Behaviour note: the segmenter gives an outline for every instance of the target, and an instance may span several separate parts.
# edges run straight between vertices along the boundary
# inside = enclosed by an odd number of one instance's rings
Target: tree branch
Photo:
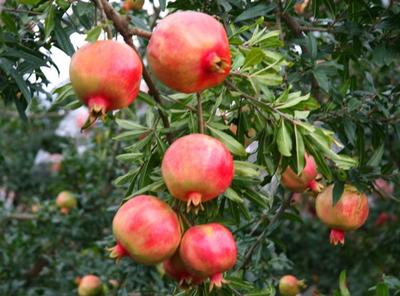
[[[122,36],[126,44],[127,44],[137,52],[138,52],[132,40],[133,30],[136,32],[140,29],[130,29],[128,19],[118,14],[106,0],[100,0],[102,4],[105,13],[108,19],[112,21],[116,29]],[[149,89],[149,93],[160,106],[162,106],[162,101],[159,92],[154,83],[142,60],[143,70],[143,77]],[[162,109],[158,108],[158,111],[162,121],[165,128],[170,128],[170,124],[167,116]],[[173,142],[172,134],[168,133],[167,135],[167,139],[169,143]]]

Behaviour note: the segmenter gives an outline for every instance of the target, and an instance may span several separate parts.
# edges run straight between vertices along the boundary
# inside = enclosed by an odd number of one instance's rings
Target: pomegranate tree
[[[169,191],[174,197],[183,201],[187,202],[188,210],[193,204],[196,208],[200,203],[214,198],[225,191],[230,186],[234,173],[234,168],[232,156],[224,144],[218,140],[206,135],[200,134],[191,134],[180,138],[173,143],[167,150],[162,161],[161,171],[165,182]]]
[[[103,295],[103,287],[102,282],[100,278],[94,275],[85,275],[84,277],[78,280],[79,284],[78,288],[78,292],[79,296],[94,296]]]
[[[161,20],[153,32],[147,48],[147,55],[150,67],[155,75],[166,85],[174,90],[186,93],[200,92],[205,89],[213,87],[222,83],[229,73],[231,66],[231,58],[228,39],[224,27],[215,19],[207,14],[191,11],[183,11],[174,13]]]
[[[331,229],[330,238],[331,243],[335,245],[339,243],[344,244],[345,238],[345,232],[358,229],[364,224],[367,219],[369,212],[368,201],[365,194],[357,191],[355,187],[346,184],[344,190],[338,202],[333,207],[333,191],[334,185],[330,185],[322,192],[317,196],[316,203],[316,212],[319,219]]]
[[[134,50],[125,44],[110,40],[105,40],[87,44],[79,49],[72,57],[69,72],[72,86],[81,101],[88,106],[90,115],[87,124],[83,127],[86,127],[95,121],[98,116],[105,116],[106,112],[127,107],[133,102],[139,92],[142,70],[142,64],[140,59]]]
[[[124,256],[129,256],[138,263],[149,265],[159,263],[172,256],[177,249],[179,245],[181,237],[181,230],[179,221],[175,212],[170,208],[168,204],[153,196],[145,195],[141,195],[133,198],[123,204],[117,212],[113,220],[113,232],[117,242],[116,246],[111,249],[111,257],[119,259]]]
[[[284,172],[281,177],[281,181],[284,187],[294,192],[298,192],[300,193],[305,191],[309,189],[315,192],[321,191],[321,185],[316,180],[317,174],[318,176],[317,166],[314,159],[311,155],[305,154],[305,165],[301,173],[298,175],[294,172],[292,168],[288,166]]]
[[[163,262],[163,266],[166,273],[169,276],[173,279],[179,282],[182,287],[185,288],[202,283],[203,279],[194,275],[188,271],[183,262],[180,255],[178,250],[172,257]]]
[[[237,258],[237,247],[233,235],[227,228],[220,224],[216,223],[210,223],[191,227],[187,230],[182,239],[179,251],[183,262],[189,271],[195,275],[203,278],[210,277],[210,291],[214,286],[221,287],[224,281],[222,273],[230,269],[235,265]]]
[[[279,286],[279,291],[282,296],[295,296],[300,293],[301,288],[305,287],[304,281],[302,281],[298,280],[295,276],[291,275],[285,275],[280,279]]]
[[[56,204],[59,209],[60,207],[60,212],[64,214],[68,214],[70,210],[76,207],[77,207],[77,200],[74,194],[68,191],[63,191],[59,193],[56,199]]]

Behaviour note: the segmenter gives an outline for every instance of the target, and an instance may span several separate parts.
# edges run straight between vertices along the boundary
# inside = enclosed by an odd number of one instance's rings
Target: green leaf
[[[71,57],[74,54],[75,50],[70,40],[69,35],[67,35],[66,30],[62,27],[60,19],[57,18],[56,21],[54,29],[54,36],[57,42],[58,47]]]
[[[142,132],[148,129],[148,128],[141,125],[135,122],[127,120],[121,119],[116,119],[116,122],[121,128],[129,130],[136,130],[138,129],[142,131]]]
[[[124,175],[117,178],[113,181],[113,184],[116,186],[120,186],[129,183],[135,175],[139,172],[140,168],[135,168],[135,169],[130,171]]]
[[[346,272],[345,270],[341,272],[339,278],[339,287],[341,295],[342,296],[349,296],[351,295],[347,287],[346,280]]]
[[[260,169],[263,169],[263,167],[246,161],[240,161],[234,160],[235,175],[249,177],[256,177],[260,175]]]
[[[164,181],[161,179],[145,186],[135,192],[131,193],[130,196],[134,196],[148,192],[157,192],[162,191],[165,187]]]
[[[51,4],[50,4],[46,12],[47,12],[47,15],[45,20],[44,31],[45,35],[45,39],[49,37],[53,30],[55,26],[55,7]]]
[[[269,5],[262,3],[263,4],[259,4],[248,9],[243,12],[238,16],[236,18],[234,21],[234,22],[238,22],[250,19],[253,19],[259,16],[263,16],[269,14],[267,13],[271,11],[274,9],[275,5]]]
[[[234,202],[241,203],[243,203],[243,200],[236,191],[231,188],[229,188],[225,191],[224,195],[229,199]]]
[[[337,181],[334,185],[333,189],[332,204],[334,207],[336,204],[340,199],[343,193],[344,189],[344,182],[340,181]]]
[[[277,143],[279,152],[284,156],[290,157],[291,156],[292,144],[292,140],[290,135],[287,129],[284,119],[281,119],[281,121],[280,125],[278,129],[277,138]]]
[[[367,163],[367,165],[373,167],[377,167],[381,161],[383,156],[384,150],[384,143],[382,143],[374,152],[373,154]]]
[[[113,136],[113,140],[118,141],[127,140],[137,138],[135,137],[143,134],[143,130],[129,130],[131,131],[126,131],[119,134],[114,137]]]
[[[312,33],[309,33],[308,36],[308,43],[307,47],[308,47],[311,58],[314,60],[317,58],[317,53],[318,51],[317,46],[317,42],[315,38]]]
[[[160,6],[160,10],[163,11],[165,10],[167,4],[167,0],[159,0]]]
[[[256,65],[261,63],[264,57],[264,53],[263,53],[262,49],[258,48],[253,48],[247,53],[246,58],[243,67],[246,67]]]
[[[100,25],[95,27],[94,27],[87,32],[87,35],[85,40],[91,42],[97,41],[102,31],[102,26]]]
[[[296,157],[297,173],[299,173],[303,170],[305,163],[305,151],[304,142],[301,134],[296,124],[294,127],[296,146]]]
[[[116,157],[117,160],[124,161],[130,161],[138,159],[143,157],[143,153],[124,153],[126,154],[121,154]]]
[[[29,5],[33,5],[33,6],[38,4],[38,3],[42,1],[40,0],[19,0],[16,2],[23,4]]]
[[[66,100],[72,97],[76,98],[76,96],[71,84],[72,83],[68,83],[54,90],[53,93],[57,95],[55,100],[53,103],[52,107],[57,106],[64,102]]]
[[[389,296],[390,294],[389,295],[389,290],[388,286],[384,283],[378,283],[376,287],[376,291],[375,295],[378,296]]]
[[[293,107],[304,101],[306,101],[310,98],[310,94],[306,94],[308,95],[294,97],[292,98],[289,97],[287,101],[283,104],[276,107],[276,109],[285,109]]]
[[[65,11],[66,10],[70,7],[70,2],[65,0],[55,0],[55,1],[58,6],[59,7],[63,10]]]
[[[209,126],[207,126],[210,130],[212,134],[218,138],[221,142],[225,144],[230,152],[235,155],[242,156],[246,156],[247,154],[246,150],[245,150],[244,146],[231,136],[219,130],[213,128]]]
[[[22,75],[15,70],[13,66],[8,60],[1,58],[0,59],[0,68],[6,73],[10,74],[14,79],[19,89],[29,104],[30,101],[31,103],[32,98],[29,90]]]

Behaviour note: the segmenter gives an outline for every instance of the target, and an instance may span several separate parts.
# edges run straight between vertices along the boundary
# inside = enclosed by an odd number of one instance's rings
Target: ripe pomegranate
[[[125,0],[123,6],[123,7],[125,11],[134,10],[138,10],[142,9],[142,8],[144,4],[144,0]]]
[[[291,275],[285,275],[280,279],[279,286],[279,291],[282,296],[295,296],[300,293],[300,289],[305,287],[304,281],[302,281],[298,280],[295,276]]]
[[[186,93],[200,92],[205,89],[213,87],[222,83],[230,72],[231,64],[231,58],[228,39],[224,27],[215,19],[207,14],[191,11],[183,11],[174,13],[161,20],[153,32],[147,48],[147,55],[150,67],[155,75],[166,85],[174,90]]]
[[[380,227],[385,225],[386,224],[390,222],[394,222],[397,220],[397,216],[393,214],[390,214],[386,212],[381,212],[383,213],[380,213],[375,221],[375,225]]]
[[[116,214],[113,220],[113,232],[117,241],[117,245],[111,249],[111,257],[119,259],[124,256],[129,256],[134,260],[140,263],[148,265],[159,263],[172,256],[177,249],[179,245],[181,237],[181,230],[179,221],[175,212],[170,208],[168,204],[153,196],[145,195],[141,195],[133,198],[123,204]]]
[[[179,282],[180,285],[185,288],[202,283],[203,279],[192,274],[188,271],[183,262],[180,255],[178,250],[172,257],[163,262],[163,266],[166,273],[173,279]]]
[[[103,289],[102,282],[100,278],[94,275],[85,275],[84,277],[78,280],[79,284],[78,291],[79,296],[92,296],[103,295]]]
[[[323,186],[315,180],[318,174],[316,164],[314,159],[311,155],[305,154],[305,166],[299,176],[288,166],[284,172],[281,177],[281,181],[284,187],[294,192],[298,192],[300,193],[305,191],[309,189],[315,192],[320,192]]]
[[[64,214],[68,214],[70,210],[76,207],[77,207],[77,200],[74,194],[68,191],[63,191],[59,193],[56,199],[56,206],[60,208],[60,212]]]
[[[182,239],[179,251],[182,260],[189,271],[195,275],[203,278],[210,277],[210,291],[215,286],[220,288],[225,281],[222,274],[222,273],[230,269],[235,265],[237,258],[237,247],[233,236],[231,232],[221,224],[213,223],[210,224],[206,224],[194,226],[187,230]]]
[[[72,86],[80,100],[89,107],[89,118],[84,128],[89,126],[100,116],[105,116],[106,112],[126,107],[132,103],[138,94],[141,79],[142,69],[142,64],[140,59],[134,50],[125,44],[110,40],[105,40],[88,44],[80,48],[72,57],[69,72]]]
[[[322,222],[332,229],[330,235],[330,240],[332,244],[336,245],[339,243],[344,244],[345,236],[345,231],[355,230],[361,227],[367,219],[369,212],[368,201],[366,195],[357,191],[355,187],[346,184],[339,201],[333,207],[333,185],[330,185],[322,192],[317,196],[316,203],[316,209],[317,215]]]
[[[224,144],[218,140],[206,135],[200,134],[191,134],[180,138],[173,143],[167,150],[162,161],[161,171],[165,182],[169,191],[174,197],[186,202],[189,210],[192,204],[197,208],[202,201],[206,201],[214,198],[225,191],[229,187],[234,175],[234,168],[232,156]]]

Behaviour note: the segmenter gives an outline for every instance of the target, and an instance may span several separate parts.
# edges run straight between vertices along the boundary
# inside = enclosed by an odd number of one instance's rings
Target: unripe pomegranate
[[[284,187],[294,192],[298,192],[300,193],[305,191],[309,189],[315,192],[320,192],[323,186],[315,180],[318,174],[317,167],[314,159],[311,155],[305,154],[305,166],[299,176],[288,166],[284,172],[281,177],[281,181]]]
[[[178,281],[181,286],[185,288],[202,283],[203,279],[194,275],[188,271],[183,262],[180,255],[178,250],[172,257],[163,262],[163,267],[168,276],[177,281]]]
[[[97,117],[103,116],[109,111],[124,108],[131,104],[138,94],[141,79],[142,69],[142,64],[140,59],[134,50],[125,44],[110,40],[105,40],[87,44],[79,49],[72,57],[69,72],[72,86],[80,100],[89,107],[89,119],[85,127],[93,123]]]
[[[230,269],[235,265],[237,258],[237,247],[233,236],[231,232],[221,224],[212,223],[210,224],[206,224],[194,226],[187,230],[182,239],[179,251],[183,262],[189,271],[195,275],[203,278],[210,277],[210,290],[215,286],[220,288],[225,281],[223,278],[222,273]]]
[[[94,275],[85,275],[84,277],[79,280],[79,284],[78,291],[79,296],[92,296],[103,295],[103,289],[102,282],[100,278]]]
[[[61,213],[66,214],[68,214],[70,210],[76,207],[77,207],[77,200],[74,194],[68,191],[63,191],[59,193],[56,199],[56,204],[58,208],[60,208]]]
[[[304,281],[302,281],[298,280],[295,276],[291,275],[285,275],[280,279],[279,286],[279,291],[282,296],[295,296],[300,293],[300,289],[305,287]]]
[[[123,6],[123,7],[125,11],[134,10],[138,10],[142,9],[142,8],[144,4],[144,0],[125,0]]]
[[[335,245],[339,243],[344,244],[345,236],[345,231],[355,230],[361,227],[367,219],[369,212],[368,201],[366,195],[357,191],[355,187],[346,184],[344,190],[338,202],[333,207],[333,190],[334,186],[330,185],[322,192],[317,196],[316,203],[316,212],[319,219],[331,229],[330,238],[331,243]]]
[[[124,256],[129,256],[138,263],[149,265],[159,263],[172,256],[177,249],[179,245],[181,237],[181,230],[179,221],[175,212],[170,208],[168,204],[153,196],[145,195],[141,195],[133,198],[123,204],[116,214],[113,220],[113,232],[117,241],[117,245],[111,249],[111,257],[119,259]]]
[[[199,206],[202,201],[206,201],[214,198],[225,191],[229,187],[234,175],[234,168],[232,156],[224,144],[218,140],[206,135],[200,134],[191,134],[180,138],[173,143],[167,150],[162,161],[161,171],[165,182],[170,193],[176,198],[186,202],[189,210],[192,204],[196,207]]]
[[[213,87],[222,83],[230,72],[231,64],[231,58],[228,39],[224,27],[215,19],[207,14],[191,11],[174,13],[161,20],[153,32],[147,48],[147,55],[150,67],[155,75],[166,85],[174,90],[186,93],[200,92],[205,89]]]

